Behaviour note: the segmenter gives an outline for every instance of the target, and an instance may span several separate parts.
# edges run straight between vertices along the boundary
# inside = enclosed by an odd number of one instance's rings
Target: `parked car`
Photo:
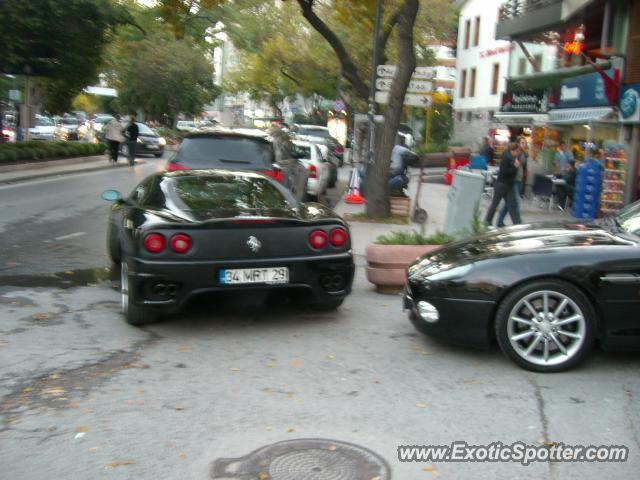
[[[308,170],[307,193],[306,200],[317,201],[320,195],[324,194],[328,187],[330,173],[328,163],[324,158],[318,145],[307,142],[293,140],[292,158],[298,159]]]
[[[317,143],[321,142],[328,146],[332,154],[337,160],[337,166],[342,167],[344,160],[344,148],[336,138],[332,137],[327,127],[316,125],[310,125],[298,124],[293,126],[293,131],[295,134],[297,139],[305,141],[311,141]]]
[[[325,162],[329,170],[328,188],[332,188],[335,187],[338,177],[338,167],[336,162],[332,161],[332,156],[328,147],[323,143],[317,143],[315,144],[319,149]]]
[[[103,114],[99,114],[94,117],[91,124],[96,136],[101,136],[103,132],[104,126],[114,117],[110,115]]]
[[[159,314],[178,311],[196,294],[219,291],[291,289],[304,292],[313,308],[328,310],[337,309],[351,290],[354,270],[348,225],[331,210],[319,204],[300,204],[288,190],[272,179],[254,172],[232,172],[228,170],[197,171],[157,173],[142,181],[126,199],[114,190],[103,192],[103,198],[113,202],[108,225],[108,252],[112,260],[121,267],[121,298],[122,312],[129,323],[137,325],[155,320]]]
[[[54,121],[50,118],[45,116],[39,115],[35,115],[35,126],[29,129],[29,138],[32,140],[44,140],[53,141],[56,128]]]
[[[69,116],[65,116],[60,118],[56,126],[54,133],[55,139],[64,141],[77,140],[80,139],[78,130],[80,126],[80,121],[75,117]]]
[[[165,138],[161,136],[146,125],[144,123],[136,122],[139,131],[139,135],[137,140],[136,155],[148,154],[153,155],[157,158],[161,157],[164,153],[166,142]],[[128,146],[126,142],[122,142],[120,145],[120,151],[124,156],[128,156]],[[127,126],[128,122],[123,122],[122,125],[123,129]]]
[[[517,364],[529,370],[541,372],[557,372],[573,367],[585,359],[596,339],[606,350],[640,350],[640,206],[640,200],[622,210],[618,216],[605,219],[600,224],[560,223],[522,225],[491,231],[470,240],[456,242],[438,249],[420,258],[407,269],[407,286],[403,302],[415,327],[425,334],[466,345],[486,347],[496,340],[503,352]]]
[[[176,128],[177,130],[185,132],[191,132],[197,130],[197,126],[194,121],[179,120],[181,121],[177,121]]]
[[[301,201],[306,194],[308,173],[307,169],[296,159],[291,156],[292,146],[290,141],[275,138],[260,130],[241,129],[235,130],[226,129],[213,131],[194,132],[187,135],[176,152],[167,165],[167,171],[194,169],[226,169],[236,171],[252,171],[262,173],[275,179],[291,191],[297,201]]]

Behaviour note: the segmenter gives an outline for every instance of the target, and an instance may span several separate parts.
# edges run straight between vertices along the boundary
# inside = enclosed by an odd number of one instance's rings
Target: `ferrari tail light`
[[[176,234],[171,237],[169,244],[170,244],[170,249],[179,254],[183,254],[190,250],[192,245],[192,241],[191,237],[185,234]]]
[[[345,229],[338,227],[331,230],[329,237],[330,243],[335,247],[341,247],[345,245],[348,239],[348,235]]]
[[[167,166],[167,170],[168,172],[185,170],[189,170],[189,167],[183,165],[178,163],[173,162],[169,162]]]
[[[315,165],[311,165],[311,163],[308,167],[309,173],[309,178],[317,178],[317,168]]]
[[[317,229],[311,232],[309,236],[309,243],[311,247],[318,250],[323,249],[327,246],[328,241],[328,237],[326,233],[322,230]]]
[[[165,238],[163,235],[156,233],[150,233],[145,236],[143,242],[146,250],[151,253],[158,253],[164,250],[166,242]]]
[[[270,177],[281,183],[283,179],[283,173],[281,170],[277,169],[273,169],[259,172]]]

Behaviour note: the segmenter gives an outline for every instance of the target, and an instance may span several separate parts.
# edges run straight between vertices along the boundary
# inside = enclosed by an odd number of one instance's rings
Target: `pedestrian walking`
[[[513,220],[514,225],[521,223],[520,214],[516,206],[516,202],[513,188],[518,169],[520,165],[518,158],[520,151],[519,144],[513,143],[508,146],[510,147],[503,154],[499,170],[498,178],[494,188],[494,194],[493,199],[485,218],[485,224],[491,225],[497,208],[502,200],[505,200],[509,215]]]
[[[122,127],[119,120],[119,116],[117,115],[107,123],[105,127],[105,137],[108,141],[110,156],[110,160],[114,165],[117,164],[120,143],[126,140],[122,132]]]
[[[137,143],[139,133],[139,129],[137,124],[135,115],[131,115],[130,118],[129,124],[125,127],[124,132],[127,139],[127,154],[129,165],[133,166],[135,162],[135,159]]]
[[[520,153],[518,157],[518,160],[520,164],[514,182],[514,194],[516,206],[519,216],[521,211],[521,198],[523,191],[524,181],[526,173],[528,157],[527,141],[524,137],[520,137],[518,144],[520,148]],[[498,227],[505,227],[504,221],[508,212],[508,208],[505,202],[498,215],[497,224]],[[512,224],[515,224],[515,219],[511,217]]]

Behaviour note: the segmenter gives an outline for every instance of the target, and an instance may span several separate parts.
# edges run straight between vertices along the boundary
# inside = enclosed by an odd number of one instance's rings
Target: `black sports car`
[[[153,321],[158,314],[178,311],[193,295],[222,290],[287,288],[306,292],[312,307],[325,310],[338,308],[351,290],[354,268],[348,227],[344,221],[329,209],[319,204],[297,202],[289,191],[274,180],[258,173],[218,170],[157,173],[142,181],[126,200],[115,190],[104,191],[102,198],[113,202],[107,234],[108,252],[113,262],[121,265],[121,287],[122,309],[128,322],[135,325]]]
[[[640,350],[640,201],[625,208],[617,217],[606,218],[599,224],[545,224],[523,225],[496,230],[468,240],[449,244],[420,258],[407,268],[408,285],[404,296],[404,304],[415,327],[423,333],[456,343],[484,347],[496,340],[505,354],[525,369],[542,372],[555,372],[573,367],[586,357],[595,339],[607,350]]]
[[[151,154],[158,158],[163,155],[166,143],[166,140],[155,132],[145,124],[138,122],[137,123],[139,134],[136,147],[136,155]],[[120,151],[124,156],[128,156],[128,146],[127,142],[120,142]],[[129,124],[127,123],[122,123],[123,129]]]

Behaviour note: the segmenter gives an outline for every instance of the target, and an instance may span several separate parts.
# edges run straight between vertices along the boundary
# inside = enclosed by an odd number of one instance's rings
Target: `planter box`
[[[415,259],[440,247],[442,245],[384,245],[371,243],[366,247],[366,257],[368,265],[366,269],[367,280],[375,285],[378,291],[387,292],[396,292],[402,289],[405,285],[405,271],[408,265],[414,261]]]
[[[442,152],[440,153],[427,153],[422,155],[422,161],[424,167],[448,167],[448,162],[449,156],[448,152]]]

